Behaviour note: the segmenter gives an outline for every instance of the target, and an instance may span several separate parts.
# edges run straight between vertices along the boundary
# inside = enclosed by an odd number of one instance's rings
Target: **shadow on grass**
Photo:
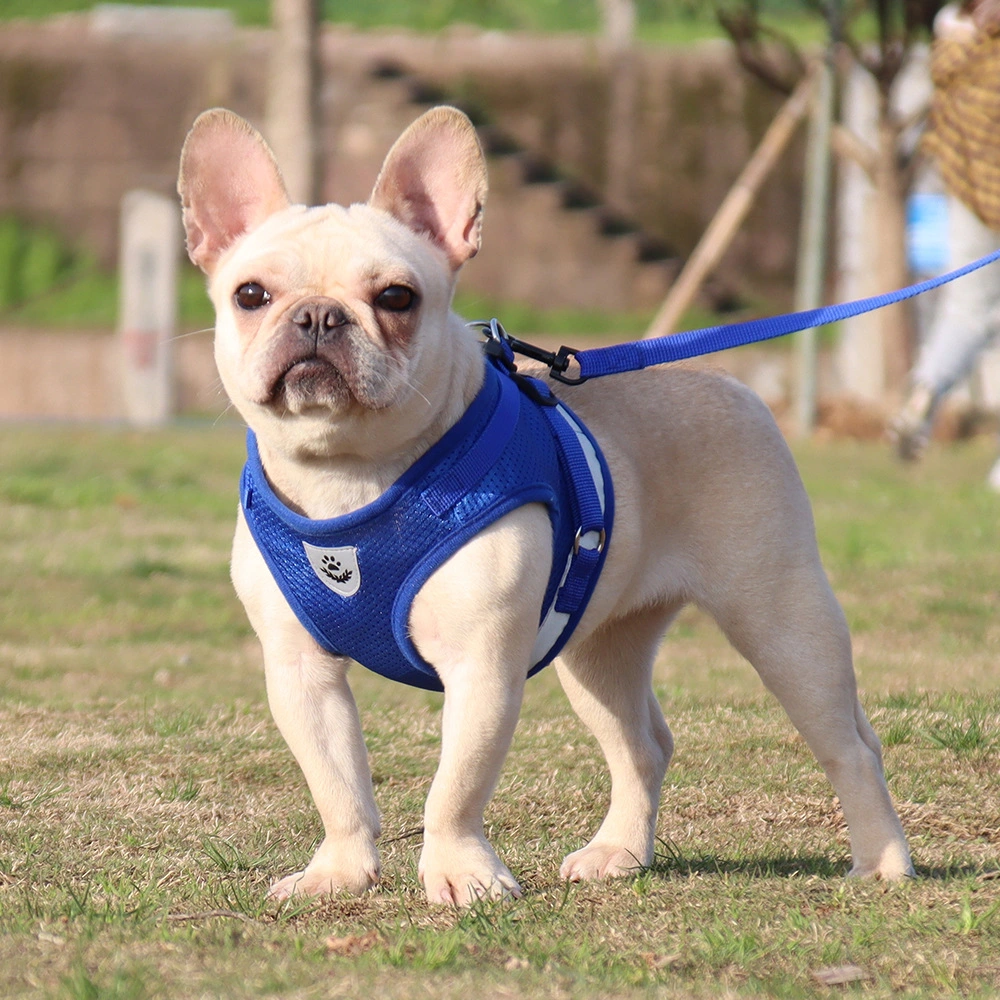
[[[737,859],[727,858],[707,854],[684,856],[675,845],[661,840],[653,862],[649,867],[638,869],[636,874],[662,878],[704,875],[789,878],[799,876],[818,876],[824,878],[845,878],[850,867],[849,860],[832,858],[825,855],[807,855],[749,856]],[[940,881],[975,879],[1000,879],[1000,870],[984,869],[981,865],[961,864],[930,866],[915,864],[916,878]]]
[[[927,879],[945,881],[974,878],[980,880],[1000,880],[1000,869],[985,869],[979,865],[960,865],[926,866],[915,864],[916,875],[918,879]]]
[[[655,877],[714,875],[726,876],[735,875],[757,878],[770,877],[784,878],[815,875],[825,878],[834,878],[845,874],[849,865],[843,860],[835,860],[823,855],[771,856],[751,856],[735,859],[705,854],[685,857],[673,848],[667,848],[666,853],[657,853],[652,864],[643,871]]]

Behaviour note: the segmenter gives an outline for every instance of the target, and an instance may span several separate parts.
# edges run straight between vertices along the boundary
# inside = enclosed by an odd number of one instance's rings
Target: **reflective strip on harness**
[[[583,457],[586,467],[586,473],[577,468],[576,484],[589,483],[589,489],[581,487],[589,496],[587,506],[589,516],[579,519],[578,543],[567,557],[555,598],[542,620],[532,653],[532,666],[543,661],[561,639],[581,601],[587,599],[586,584],[603,552],[607,539],[607,527],[611,520],[606,517],[608,498],[602,462],[589,436],[564,407],[560,405],[551,408],[550,419],[554,427],[560,424],[575,438],[575,447]],[[570,444],[565,432],[560,428],[557,433],[564,447]],[[595,501],[599,509],[599,519],[595,519],[592,505]]]

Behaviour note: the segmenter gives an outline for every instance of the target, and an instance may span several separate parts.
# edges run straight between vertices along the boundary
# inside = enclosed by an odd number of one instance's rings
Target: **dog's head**
[[[465,114],[444,106],[429,111],[409,127],[390,150],[367,205],[307,207],[290,205],[274,155],[253,127],[233,113],[219,109],[203,113],[194,124],[182,151],[179,184],[189,256],[209,276],[209,292],[216,309],[216,359],[228,396],[258,434],[281,435],[294,449],[324,451],[389,409],[399,413],[434,393],[433,370],[447,360],[451,298],[458,269],[479,250],[481,213],[486,194],[485,162],[474,129]]]

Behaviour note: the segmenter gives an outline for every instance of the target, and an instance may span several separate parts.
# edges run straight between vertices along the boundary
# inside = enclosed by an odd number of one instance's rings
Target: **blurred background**
[[[0,417],[161,422],[180,416],[217,416],[226,409],[211,358],[211,313],[200,277],[183,257],[174,190],[179,149],[194,117],[207,106],[226,105],[257,124],[275,148],[294,197],[311,202],[364,200],[393,138],[430,104],[455,103],[472,116],[489,156],[491,188],[482,251],[462,276],[457,308],[469,318],[496,315],[518,337],[585,346],[785,311],[884,291],[944,269],[943,230],[932,207],[939,188],[917,145],[930,94],[927,52],[937,1],[771,0],[714,3],[691,0],[244,0],[211,4],[96,4],[78,0],[0,0]],[[790,429],[878,437],[901,401],[930,301],[791,340],[711,358],[753,386]],[[986,353],[938,426],[946,437],[987,427],[1000,402],[1000,365],[995,351]]]

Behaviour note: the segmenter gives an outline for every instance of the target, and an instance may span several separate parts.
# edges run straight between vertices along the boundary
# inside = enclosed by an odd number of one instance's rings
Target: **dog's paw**
[[[560,868],[560,874],[563,879],[572,882],[636,875],[647,863],[645,858],[630,850],[616,845],[593,842],[580,850],[566,856]]]
[[[856,862],[848,874],[849,878],[864,879],[868,878],[892,881],[915,877],[915,872],[905,842],[901,843],[894,842],[882,850],[877,857],[866,863],[860,860]]]
[[[342,872],[331,871],[311,866],[282,878],[271,885],[268,891],[268,899],[282,901],[294,896],[309,896],[344,893],[359,896],[372,889],[379,882],[379,872],[375,870],[349,874]]]
[[[304,870],[290,874],[272,884],[268,893],[269,899],[281,901],[294,896],[309,896],[344,893],[359,896],[372,889],[379,882],[380,870],[378,856],[373,843],[366,843],[361,849],[355,845],[355,858],[351,858],[351,849],[342,844],[339,848],[324,842],[316,852],[309,864]]]
[[[454,906],[470,906],[480,899],[521,898],[522,891],[516,880],[485,840],[471,839],[432,846],[425,843],[419,865],[419,875],[429,902]]]

